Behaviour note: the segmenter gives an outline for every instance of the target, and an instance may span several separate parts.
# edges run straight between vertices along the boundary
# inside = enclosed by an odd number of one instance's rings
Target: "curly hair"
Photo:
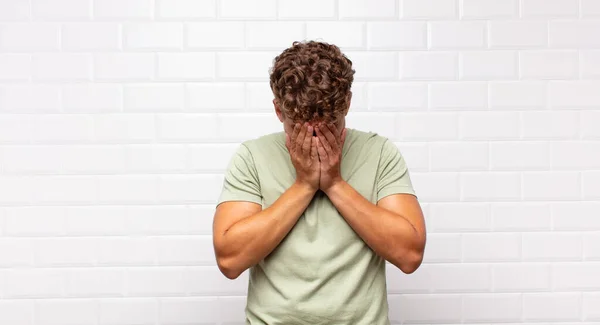
[[[296,41],[291,46],[275,57],[273,66],[270,72],[270,86],[276,100],[285,116],[295,121],[308,121],[312,120],[327,121],[335,121],[340,115],[348,109],[355,70],[352,67],[352,61],[346,57],[336,45],[316,41],[300,42]]]

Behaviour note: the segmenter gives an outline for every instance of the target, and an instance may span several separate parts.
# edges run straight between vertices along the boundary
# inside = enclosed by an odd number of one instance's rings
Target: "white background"
[[[391,267],[388,272],[390,317],[394,323],[600,324],[600,0],[23,0],[0,0],[0,325],[58,325],[243,324],[247,273],[231,282],[216,269],[211,237],[212,217],[226,164],[240,141],[283,129],[273,112],[267,74],[274,56],[295,40],[318,39],[338,44],[354,63],[357,75],[348,126],[392,137],[405,156],[426,215],[429,235],[424,265],[410,277]]]

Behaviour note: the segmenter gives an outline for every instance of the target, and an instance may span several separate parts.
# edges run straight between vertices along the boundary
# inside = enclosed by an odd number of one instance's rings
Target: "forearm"
[[[289,232],[311,201],[316,191],[295,183],[287,190],[269,207],[247,218],[241,220],[229,228],[223,235],[222,261],[226,268],[236,277],[250,267],[258,263],[274,250]]]
[[[380,256],[405,272],[410,273],[420,264],[424,247],[423,240],[413,225],[404,217],[380,207],[372,203],[366,199],[345,181],[340,181],[326,191],[328,197],[347,222],[372,250]]]

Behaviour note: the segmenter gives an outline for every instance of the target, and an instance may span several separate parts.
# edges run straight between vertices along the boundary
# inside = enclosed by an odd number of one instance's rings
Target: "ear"
[[[277,116],[281,123],[282,122],[283,124],[284,120],[284,117],[280,107],[276,99],[273,99],[273,103],[275,110]]]

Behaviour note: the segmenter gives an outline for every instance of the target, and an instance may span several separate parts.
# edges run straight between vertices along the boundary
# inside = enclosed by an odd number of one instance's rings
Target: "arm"
[[[315,193],[313,189],[295,182],[291,187],[282,194],[270,207],[261,211],[261,205],[251,202],[233,201],[221,203],[216,210],[213,227],[213,239],[218,266],[222,273],[230,279],[235,279],[248,268],[256,264],[270,254],[288,233],[310,202]]]
[[[425,226],[421,208],[415,196],[408,194],[396,194],[387,196],[378,201],[376,205],[370,202],[361,195],[345,181],[340,180],[329,188],[326,193],[331,201],[348,223],[355,231],[377,254],[408,274],[413,272],[421,265],[426,241]]]

